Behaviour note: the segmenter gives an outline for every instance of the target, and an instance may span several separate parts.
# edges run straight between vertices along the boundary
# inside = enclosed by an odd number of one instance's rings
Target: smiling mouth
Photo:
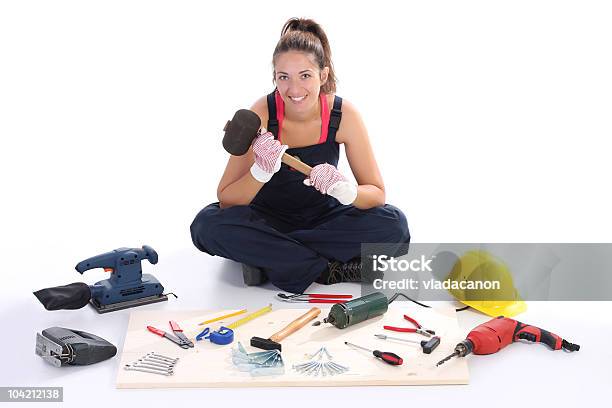
[[[289,99],[293,101],[294,102],[300,102],[305,99],[306,95],[302,95],[304,96],[297,97],[293,97],[289,96]]]

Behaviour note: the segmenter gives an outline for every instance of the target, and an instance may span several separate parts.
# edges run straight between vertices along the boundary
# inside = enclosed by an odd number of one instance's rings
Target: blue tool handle
[[[151,247],[147,245],[142,245],[142,249],[144,253],[144,257],[143,258],[147,259],[152,264],[156,264],[158,261],[158,255],[156,251]]]
[[[120,248],[115,250],[98,255],[84,260],[78,263],[75,268],[78,272],[82,274],[86,271],[91,269],[100,268],[115,268],[116,259],[119,252],[127,251],[129,248]]]
[[[152,264],[156,264],[158,261],[158,254],[153,248],[147,245],[143,245],[142,248],[126,248],[124,247],[89,258],[78,263],[75,268],[79,273],[83,274],[85,271],[96,268],[100,268],[116,270],[122,267],[126,267],[142,260],[142,259],[146,259]]]

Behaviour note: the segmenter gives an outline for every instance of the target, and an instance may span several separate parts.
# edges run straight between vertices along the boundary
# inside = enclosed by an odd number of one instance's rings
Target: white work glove
[[[262,128],[261,134],[255,139],[252,145],[253,152],[255,156],[255,161],[250,170],[251,173],[256,180],[263,183],[268,182],[276,172],[280,169],[282,156],[289,146],[283,145],[277,140],[275,140],[273,134],[270,132],[266,132],[266,128]]]
[[[346,205],[352,204],[355,200],[357,196],[357,185],[351,182],[345,177],[333,166],[327,163],[314,166],[309,177],[303,181],[305,185],[314,187],[317,190],[323,194],[329,195],[337,199],[341,204]]]

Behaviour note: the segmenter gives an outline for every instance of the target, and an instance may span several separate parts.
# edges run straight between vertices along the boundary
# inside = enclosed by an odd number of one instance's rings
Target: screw
[[[349,370],[349,368],[345,366],[343,366],[334,362],[329,362],[329,365],[338,370],[342,372],[350,371]]]
[[[328,359],[331,360],[333,359],[332,355],[330,354],[326,347],[324,347],[322,348]]]

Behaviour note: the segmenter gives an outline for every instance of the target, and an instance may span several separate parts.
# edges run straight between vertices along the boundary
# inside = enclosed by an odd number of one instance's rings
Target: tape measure
[[[210,332],[210,328],[205,328],[201,333],[196,336],[196,341],[199,341],[203,339],[209,339],[212,343],[220,345],[224,345],[232,343],[234,338],[234,331],[226,327],[223,326],[218,329],[220,330]]]
[[[219,330],[210,332],[209,328],[204,329],[201,333],[196,336],[196,340],[199,341],[202,339],[208,339],[215,344],[224,345],[232,343],[234,339],[234,334],[233,329],[271,311],[272,309],[272,304],[271,304],[251,314],[228,325],[228,327],[223,326],[219,328]],[[219,319],[243,313],[243,311],[242,311],[211,320],[212,321],[218,321]]]

